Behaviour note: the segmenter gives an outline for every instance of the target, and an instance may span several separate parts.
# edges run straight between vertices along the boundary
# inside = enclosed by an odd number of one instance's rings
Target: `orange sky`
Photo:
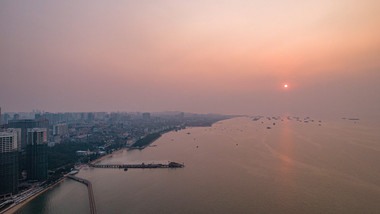
[[[380,99],[374,99],[380,92],[380,2],[367,0],[307,1],[215,1],[93,1],[7,1],[0,1],[0,104],[5,111],[28,111],[32,109],[41,109],[49,111],[149,111],[177,110],[194,112],[237,113],[279,113],[286,112],[305,114],[358,115],[379,114]],[[287,83],[292,87],[285,91],[281,88],[283,83]]]

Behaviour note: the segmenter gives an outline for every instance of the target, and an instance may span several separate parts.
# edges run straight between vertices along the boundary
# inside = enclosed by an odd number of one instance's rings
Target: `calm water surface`
[[[137,150],[123,152],[103,161],[102,163],[127,163],[176,161],[185,163],[185,169],[131,169],[127,171],[116,169],[82,169],[77,176],[92,181],[98,213],[139,213],[143,214],[164,213],[308,213],[380,213],[380,135],[377,126],[371,126],[361,121],[356,124],[352,121],[322,122],[320,127],[317,122],[302,123],[292,120],[276,121],[264,119],[254,122],[250,117],[232,119],[219,122],[210,127],[191,128],[166,134],[155,142],[156,147],[149,147],[141,151]],[[16,213],[89,213],[87,191],[85,185],[68,180],[43,194],[22,208]],[[265,129],[269,125],[273,129]]]

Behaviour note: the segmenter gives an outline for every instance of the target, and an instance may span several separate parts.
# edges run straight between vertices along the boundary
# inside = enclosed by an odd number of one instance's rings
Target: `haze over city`
[[[380,102],[378,95],[380,91],[380,2],[375,0],[356,1],[350,0],[326,1],[210,1],[90,1],[0,1],[0,100],[3,111],[30,111],[35,108],[53,112],[86,111],[161,111],[174,110],[199,113],[247,114],[258,113],[284,113],[366,117],[379,116]]]
[[[0,214],[31,214],[70,213],[205,214],[258,213],[262,214],[379,213],[380,207],[380,0],[272,0],[268,1],[250,0],[112,0],[79,0],[52,1],[0,0]]]

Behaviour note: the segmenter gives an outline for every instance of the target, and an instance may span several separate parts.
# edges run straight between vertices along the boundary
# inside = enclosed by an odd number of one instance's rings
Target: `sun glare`
[[[284,84],[284,88],[288,88],[288,84]]]

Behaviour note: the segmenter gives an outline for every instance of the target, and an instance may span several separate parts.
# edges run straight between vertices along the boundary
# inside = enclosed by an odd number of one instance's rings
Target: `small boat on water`
[[[128,168],[124,168],[124,171],[128,171]]]

